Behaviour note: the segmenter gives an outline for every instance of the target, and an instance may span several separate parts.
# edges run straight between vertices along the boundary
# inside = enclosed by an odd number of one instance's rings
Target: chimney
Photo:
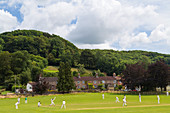
[[[80,73],[78,73],[78,78],[82,78],[80,76]]]

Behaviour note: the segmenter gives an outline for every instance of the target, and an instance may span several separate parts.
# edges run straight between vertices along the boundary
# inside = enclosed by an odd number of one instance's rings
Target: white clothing
[[[20,98],[18,98],[18,104],[20,104]]]
[[[126,101],[126,96],[124,94],[124,98]]]
[[[124,99],[123,97],[123,107],[124,105],[127,106],[126,101],[125,97]]]
[[[120,102],[118,97],[116,97],[116,103],[119,102]]]
[[[39,103],[38,101],[38,107],[42,106],[41,105],[40,101]]]
[[[139,93],[139,102],[141,102],[141,95]]]
[[[103,100],[104,98],[104,94],[102,94]]]
[[[56,99],[51,99],[51,104],[49,105],[55,105],[55,103],[53,101]]]
[[[17,102],[15,104],[17,110],[18,108],[18,104],[20,103]]]
[[[65,102],[66,103],[64,100],[63,103],[61,107],[61,109],[62,109],[64,105],[65,110],[66,108]]]
[[[169,92],[167,92],[167,96],[169,96]]]
[[[160,99],[159,95],[157,95],[158,103],[159,105],[160,103]]]

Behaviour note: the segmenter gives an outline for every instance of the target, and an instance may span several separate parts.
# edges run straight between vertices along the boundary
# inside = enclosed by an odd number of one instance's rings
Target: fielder
[[[18,104],[20,104],[20,97],[18,97]]]
[[[18,104],[20,103],[17,102],[15,104],[17,110],[18,108]]]
[[[139,102],[141,102],[141,94],[139,92]]]
[[[63,101],[63,105],[62,103],[61,109],[62,109],[64,105],[65,110],[66,108],[65,102],[66,103],[64,99]]]
[[[38,105],[39,108],[41,106],[41,102],[39,100]]]
[[[120,102],[118,97],[116,97],[116,103],[119,102]]]
[[[126,101],[126,96],[124,94],[124,98]]]
[[[159,105],[160,103],[160,99],[159,95],[157,95],[158,103]]]
[[[27,97],[25,97],[25,103],[27,103]]]
[[[54,101],[56,97],[54,97],[54,100],[52,97],[50,107],[52,105],[56,106],[55,105]]]
[[[123,107],[124,105],[127,106],[126,101],[125,97],[124,99],[123,97]]]
[[[102,98],[104,99],[104,94],[102,94]]]
[[[169,92],[167,90],[167,96],[169,96]]]

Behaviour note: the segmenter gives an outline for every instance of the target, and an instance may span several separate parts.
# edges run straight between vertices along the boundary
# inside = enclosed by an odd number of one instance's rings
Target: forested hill
[[[76,57],[80,56],[79,55],[78,49],[75,45],[64,39],[59,36],[55,35],[51,35],[48,33],[38,31],[34,30],[15,30],[17,31],[7,32],[0,34],[0,50],[3,51],[8,51],[11,53],[18,51],[24,50],[28,51],[28,53],[41,56],[48,59],[49,63],[49,65],[59,65],[59,63],[62,59],[64,61],[69,59],[69,62],[73,65],[71,66],[75,66],[75,63],[78,62]]]
[[[137,50],[133,51],[123,51],[105,50],[101,50],[97,49],[91,50],[87,49],[83,50],[84,49],[79,49],[72,43],[56,35],[52,35],[48,33],[38,31],[34,30],[15,30],[17,31],[7,32],[0,34],[0,51],[7,51],[10,53],[12,53],[25,50],[26,51],[30,54],[38,55],[48,60],[48,65],[51,65],[58,66],[60,61],[65,61],[70,62],[71,66],[75,67],[79,64],[84,64],[85,68],[97,70],[98,69],[100,69],[100,71],[105,72],[109,75],[112,75],[113,72],[117,73],[115,74],[120,74],[125,68],[126,64],[133,64],[139,62],[144,62],[146,65],[156,61],[162,59],[168,64],[170,65],[170,55],[166,54],[162,54],[154,52],[150,52]]]

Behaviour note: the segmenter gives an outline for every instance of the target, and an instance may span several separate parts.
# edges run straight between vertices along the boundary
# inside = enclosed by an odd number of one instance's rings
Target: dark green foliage
[[[78,77],[78,72],[77,71],[73,71],[73,76]]]
[[[36,93],[41,94],[45,93],[49,88],[49,83],[48,83],[42,79],[36,84],[35,89]]]
[[[170,69],[167,64],[164,63],[164,61],[160,60],[156,62],[150,65],[149,64],[148,71],[148,75],[149,81],[147,81],[152,83],[152,85],[150,86],[157,87],[161,87],[161,91],[163,87],[164,88],[166,89],[166,85],[167,86],[169,81],[168,80],[170,77]]]
[[[64,39],[56,35],[52,35],[38,31],[34,30],[15,30],[17,31],[9,32],[8,32],[0,34],[0,52],[1,50],[5,51],[9,51],[11,53],[18,51],[24,50],[28,51],[28,53],[41,56],[47,58],[49,62],[50,65],[59,65],[59,62],[65,60],[65,58],[67,58],[72,66],[76,66],[74,65],[78,64],[79,60],[78,61],[79,53],[78,48],[71,43]]]
[[[95,55],[88,49],[86,49],[81,52],[80,61],[81,64],[85,64],[84,65],[85,68],[94,69],[95,67]]]
[[[64,63],[65,62],[61,62],[60,64],[58,76],[58,81],[57,88],[59,92],[64,92],[62,93],[67,92],[68,92],[73,89],[74,89],[75,84],[74,86],[74,84],[73,77],[71,73],[71,68],[68,62]]]
[[[58,75],[58,73],[50,72],[43,72],[43,77],[57,77]]]
[[[133,90],[136,86],[139,87],[139,85],[142,89],[142,91],[155,91],[156,89],[156,87],[161,87],[161,90],[167,86],[169,81],[170,75],[170,69],[168,65],[166,64],[161,60],[158,61],[149,65],[146,71],[145,64],[139,62],[135,64],[128,64],[126,67],[126,68],[123,73],[124,74],[123,79],[124,84],[129,88]]]
[[[5,51],[5,52],[0,53],[0,84],[3,85],[4,85],[6,79],[9,78],[10,78],[10,77],[13,73],[13,71],[11,69],[11,54],[10,53]]]

